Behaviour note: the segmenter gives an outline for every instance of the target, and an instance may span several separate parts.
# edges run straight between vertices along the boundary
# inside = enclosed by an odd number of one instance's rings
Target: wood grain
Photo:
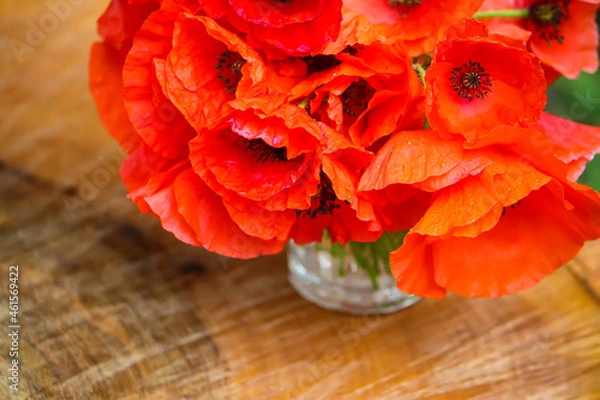
[[[6,291],[9,265],[20,265],[20,390],[17,396],[7,388],[5,376],[9,362],[5,348],[7,308],[3,293],[0,365],[0,398],[65,399],[268,399],[272,398],[309,399],[600,399],[600,242],[589,243],[574,262],[552,275],[534,289],[499,299],[468,300],[455,295],[444,301],[423,300],[413,307],[390,316],[352,317],[321,310],[300,298],[287,283],[285,255],[246,261],[229,260],[177,242],[151,218],[140,214],[127,199],[115,169],[123,155],[102,128],[87,90],[86,69],[88,47],[95,38],[95,21],[105,4],[78,1],[57,28],[19,62],[10,49],[9,39],[25,41],[30,20],[36,23],[50,10],[47,3],[4,0],[0,5],[2,75],[0,79],[0,161],[0,291]]]

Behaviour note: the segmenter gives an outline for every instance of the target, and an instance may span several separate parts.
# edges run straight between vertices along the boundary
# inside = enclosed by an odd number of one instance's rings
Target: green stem
[[[332,243],[331,246],[331,253],[338,261],[338,276],[343,277],[345,274],[346,251],[345,247],[338,243]]]
[[[501,10],[485,11],[477,13],[472,17],[476,19],[493,18],[525,18],[529,17],[529,8],[523,9],[517,9]]]
[[[414,71],[416,71],[419,78],[424,87],[426,87],[425,78],[426,74],[426,70],[425,69],[421,64],[417,63],[413,64]]]
[[[370,243],[349,242],[351,252],[353,256],[359,267],[365,271],[370,278],[373,289],[378,290],[379,286],[377,280],[378,270],[377,272],[374,266],[374,261],[371,256],[365,254],[365,251],[370,244]]]
[[[348,242],[345,246],[338,243],[332,243],[328,232],[325,230],[323,234],[322,242],[315,245],[318,251],[329,251],[333,259],[338,262],[338,275],[342,278],[345,274],[345,265],[346,257],[353,257],[356,265],[368,275],[372,286],[375,290],[379,289],[378,276],[383,273],[391,273],[389,257],[390,253],[402,245],[406,231],[389,233],[385,231],[380,239],[374,242]]]
[[[375,247],[372,245],[368,247],[372,261],[371,267],[372,269],[370,275],[372,285],[375,291],[379,289],[379,284],[377,279],[380,274],[380,254],[378,254]]]
[[[308,107],[310,100],[310,96],[306,96],[298,105],[298,107],[305,109]]]

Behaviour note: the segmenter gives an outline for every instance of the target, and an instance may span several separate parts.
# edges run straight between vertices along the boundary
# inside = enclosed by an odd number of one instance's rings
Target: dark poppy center
[[[571,0],[546,0],[544,1],[536,3],[529,7],[530,15],[530,19],[535,28],[540,38],[548,42],[549,44],[554,40],[561,44],[564,38],[561,32],[560,25],[564,20],[569,19],[569,12],[568,8]]]
[[[292,0],[273,0],[273,2],[277,5],[286,5],[292,2]]]
[[[311,208],[304,210],[296,210],[297,217],[303,219],[307,217],[313,219],[320,215],[333,215],[334,211],[342,206],[341,205],[333,189],[331,181],[321,169],[320,176],[320,183],[318,191],[313,197]]]
[[[358,116],[366,110],[369,102],[376,91],[368,82],[361,78],[357,81],[350,84],[342,94],[341,97],[343,107],[343,111],[350,116]]]
[[[223,82],[226,92],[234,94],[238,84],[242,77],[241,69],[246,62],[240,55],[239,53],[227,50],[219,55],[215,67],[219,72],[218,79]]]
[[[417,6],[421,5],[421,0],[388,0],[388,5],[393,8],[405,12]]]
[[[364,47],[365,46],[356,44],[351,46],[349,45],[344,48],[344,50],[342,50],[342,53],[347,53],[351,55],[352,56],[357,56],[357,55],[359,51],[364,50]]]
[[[324,71],[331,69],[343,63],[337,59],[335,55],[317,55],[304,57],[302,59],[307,65],[307,74],[309,75],[313,73]]]
[[[265,163],[269,162],[274,163],[284,162],[288,161],[287,156],[287,151],[285,147],[273,147],[269,145],[261,139],[244,139],[244,142],[248,150],[253,152],[256,160],[261,163]]]
[[[460,98],[467,99],[471,102],[475,98],[483,99],[487,94],[491,92],[492,86],[492,79],[479,62],[474,62],[469,60],[469,61],[461,66],[452,69],[450,79],[452,88]]]

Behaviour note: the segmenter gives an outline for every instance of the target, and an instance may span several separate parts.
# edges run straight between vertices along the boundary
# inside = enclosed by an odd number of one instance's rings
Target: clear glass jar
[[[396,287],[396,283],[387,266],[380,262],[373,264],[379,270],[368,273],[356,262],[356,251],[352,252],[348,245],[343,247],[338,245],[341,249],[332,249],[331,244],[326,242],[317,244],[300,245],[290,242],[288,248],[289,281],[299,294],[306,299],[323,308],[350,314],[365,315],[392,313],[415,304],[421,298],[403,293]]]

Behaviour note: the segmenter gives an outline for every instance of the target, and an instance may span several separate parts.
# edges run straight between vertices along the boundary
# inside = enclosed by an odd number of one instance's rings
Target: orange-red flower
[[[371,163],[366,167],[358,185],[358,196],[367,199],[373,204],[374,214],[386,231],[406,230],[412,227],[421,217],[427,208],[431,194],[479,172],[491,163],[487,150],[465,151],[458,141],[446,140],[433,130],[396,131],[375,155]]]
[[[483,24],[470,20],[464,20],[456,27],[449,30],[445,39],[436,46],[432,63],[426,73],[426,97],[427,117],[431,127],[441,132],[463,135],[470,144],[480,141],[492,128],[501,125],[530,126],[539,119],[546,102],[544,73],[538,60],[526,50],[521,43],[505,37],[489,35]]]
[[[591,189],[544,174],[516,157],[504,155],[477,175],[469,177],[434,194],[430,208],[406,237],[403,246],[391,254],[392,271],[402,291],[428,297],[443,297],[449,291],[472,297],[496,297],[530,287],[574,257],[585,241],[600,237],[600,196]]]
[[[311,1],[289,0],[217,0],[213,1],[199,1],[201,9],[211,17],[236,27],[247,35],[246,40],[255,48],[261,48],[275,58],[284,58],[289,55],[302,56],[316,54],[323,48],[325,44],[336,40],[339,34],[342,17],[341,10],[342,0],[319,0]]]
[[[579,172],[580,165],[599,150],[600,128],[573,125],[551,115],[544,115],[543,121],[530,128],[502,125],[495,128],[473,148],[464,148],[456,137],[452,140],[431,130],[397,132],[383,145],[365,171],[358,187],[359,193],[370,200],[384,228],[391,231],[382,217],[393,215],[408,204],[404,200],[413,200],[411,228],[403,246],[391,254],[392,270],[402,291],[428,297],[444,297],[447,290],[473,297],[494,297],[529,287],[573,257],[585,241],[600,237],[600,196],[591,189],[571,183],[566,178]],[[406,220],[409,216],[404,213],[397,217]],[[384,202],[388,198],[393,204]]]
[[[266,72],[260,55],[236,35],[222,27],[207,17],[198,17],[187,14],[180,14],[174,26],[172,50],[166,55],[165,60],[154,60],[154,67],[159,81],[164,92],[196,130],[214,128],[227,119],[233,110],[229,104],[233,99],[253,96],[250,88],[259,88]],[[245,90],[238,90],[238,86]]]
[[[290,91],[291,98],[310,100],[307,105],[307,110],[312,116],[348,138],[355,146],[366,150],[382,137],[387,136],[400,126],[407,128],[418,128],[423,126],[423,88],[412,68],[410,58],[398,47],[375,42],[367,46],[360,45],[348,48],[336,55],[322,55],[307,60],[309,66],[307,75]]]
[[[352,208],[350,202],[340,199],[341,195],[336,191],[332,180],[337,178],[336,166],[329,168],[332,175],[327,175],[323,170],[320,175],[320,183],[318,192],[313,198],[310,208],[306,210],[300,210],[297,215],[297,220],[290,233],[290,238],[299,244],[303,244],[321,241],[325,229],[334,242],[345,244],[349,241],[368,242],[374,241],[382,235],[381,225],[372,220],[362,220],[356,210]]]
[[[201,246],[211,251],[232,257],[247,258],[276,253],[282,250],[287,241],[276,238],[264,239],[247,233],[231,219],[231,211],[227,209],[220,196],[210,189],[192,169],[188,162],[184,160],[178,162],[160,157],[144,145],[125,159],[122,171],[123,180],[130,192],[129,196],[142,211],[153,214],[159,218],[164,229],[173,233],[179,240],[192,245]]]
[[[126,158],[122,171],[124,182],[130,192],[129,196],[142,211],[154,214],[161,220],[163,227],[184,242],[232,257],[249,258],[281,251],[290,236],[290,232],[297,220],[298,209],[309,209],[317,192],[321,163],[316,151],[319,147],[317,136],[302,128],[286,126],[285,116],[291,111],[266,117],[248,112],[236,112],[230,125],[214,130],[202,130],[190,143],[190,156],[175,160],[161,157],[144,144]]]
[[[528,42],[530,48],[543,63],[567,77],[573,79],[577,77],[581,71],[592,73],[598,68],[598,32],[595,20],[600,1],[593,0],[486,0],[481,7],[481,11],[490,11],[512,9],[529,9],[529,16],[525,18],[495,18],[485,20],[491,31],[513,37]]]
[[[379,37],[384,37],[386,42],[392,43],[401,40],[410,56],[415,56],[429,52],[442,37],[446,29],[464,18],[471,17],[481,5],[484,0],[470,0],[462,1],[456,0],[446,1],[424,0],[376,0],[372,1],[356,0],[345,0],[343,6],[357,13],[352,17],[362,21],[353,23],[362,25],[362,31],[357,33],[364,43],[369,43]]]
[[[292,105],[288,105],[268,116],[262,115],[256,112],[238,112],[232,117],[231,124],[211,131],[203,130],[190,143],[190,159],[197,173],[218,193],[227,200],[230,193],[233,201],[238,202],[240,197],[259,204],[269,210],[285,211],[308,208],[317,189],[320,167],[318,132],[314,132],[314,128],[308,120],[306,125],[292,124],[303,117],[308,118],[301,109]]]

